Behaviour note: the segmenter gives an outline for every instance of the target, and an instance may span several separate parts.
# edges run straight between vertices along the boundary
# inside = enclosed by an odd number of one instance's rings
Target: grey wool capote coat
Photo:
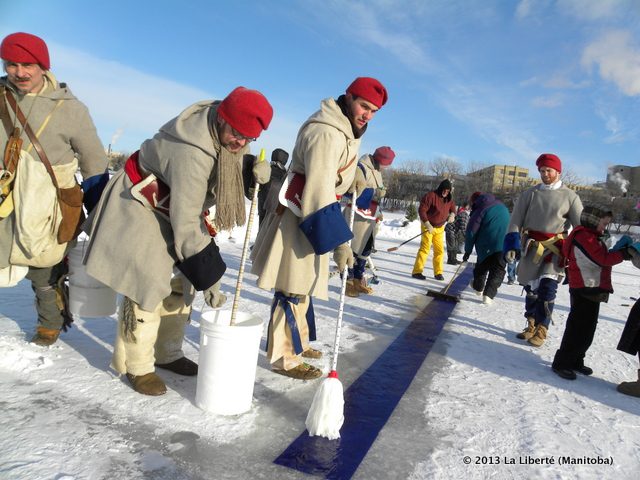
[[[507,232],[519,232],[522,236],[522,244],[523,251],[517,272],[519,282],[525,284],[545,276],[558,276],[564,274],[564,268],[559,266],[555,254],[551,262],[534,263],[535,249],[531,249],[525,253],[524,251],[527,240],[526,232],[530,230],[551,233],[559,233],[568,231],[570,227],[579,225],[583,207],[580,198],[574,191],[563,185],[558,188],[547,188],[543,185],[539,184],[521,193],[512,212]]]
[[[252,251],[252,272],[258,276],[257,285],[266,290],[273,289],[291,294],[314,296],[323,299],[328,298],[329,254],[316,255],[310,242],[299,227],[300,223],[310,215],[337,201],[335,196],[345,194],[354,180],[360,139],[355,139],[350,122],[332,97],[321,101],[321,108],[308,119],[300,129],[292,155],[291,171],[307,175],[302,198],[302,218],[298,217],[287,207],[282,214],[269,213],[263,223]]]
[[[352,251],[357,255],[361,255],[365,248],[369,239],[374,233],[376,225],[376,220],[368,219],[361,216],[356,213],[354,217],[354,224],[352,229],[354,236],[352,240],[351,247]],[[381,172],[374,168],[371,155],[367,154],[360,158],[358,163],[363,165],[365,169],[366,187],[375,189],[383,187],[383,181]],[[346,206],[343,213],[346,220],[350,219],[351,213],[351,208]],[[374,201],[379,201],[374,193]]]
[[[46,72],[47,87],[38,94],[19,95],[5,77],[0,78],[0,85],[12,91],[19,107],[28,118],[28,122],[34,132],[40,132],[38,139],[52,166],[71,164],[77,156],[81,176],[85,179],[101,174],[106,170],[108,161],[103,147],[97,134],[96,129],[86,106],[73,95],[66,83],[59,84],[51,72]],[[12,215],[0,221],[0,268],[8,267],[14,232]],[[8,140],[7,132],[0,121],[0,145],[5,146]],[[26,134],[22,132],[23,150],[29,149],[30,141]],[[15,119],[12,108],[7,105],[12,123],[20,125]],[[66,179],[58,179],[60,184],[67,184]],[[38,155],[33,151],[34,158],[39,159]],[[48,121],[42,130],[43,125],[48,116]],[[6,101],[1,96],[0,101]]]
[[[90,244],[85,257],[86,268],[89,274],[135,302],[144,310],[151,311],[171,292],[170,282],[176,264],[203,251],[212,240],[203,223],[202,212],[214,205],[217,176],[217,157],[209,126],[215,124],[215,106],[211,99],[190,106],[163,126],[155,136],[142,144],[139,157],[141,166],[154,174],[171,188],[170,222],[152,212],[131,196],[132,183],[124,171],[120,171],[110,180],[92,217],[88,219],[84,229],[90,233]],[[239,155],[239,159],[249,150],[247,145]]]

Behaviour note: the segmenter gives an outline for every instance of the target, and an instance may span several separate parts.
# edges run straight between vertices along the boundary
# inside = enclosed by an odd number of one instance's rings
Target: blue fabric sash
[[[299,298],[292,296],[287,296],[282,292],[276,291],[273,299],[269,324],[269,332],[268,332],[266,349],[268,352],[268,344],[273,323],[274,314],[277,306],[280,305],[285,314],[285,318],[291,332],[292,341],[294,348],[295,354],[301,354],[303,350],[300,336],[295,317],[290,304],[299,304]],[[315,332],[315,323],[314,325],[314,334]]]

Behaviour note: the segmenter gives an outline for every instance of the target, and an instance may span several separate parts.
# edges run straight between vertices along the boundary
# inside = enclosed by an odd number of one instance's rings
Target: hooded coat
[[[477,256],[478,256],[477,262],[482,263],[486,258],[495,253],[503,250],[504,237],[508,226],[510,217],[509,212],[505,205],[494,197],[492,194],[487,193],[479,196],[474,202],[472,206],[472,210],[467,227],[465,241],[465,252],[470,254],[475,246]]]
[[[419,217],[422,222],[429,221],[433,227],[442,227],[446,222],[450,213],[456,213],[456,207],[451,194],[451,184],[449,180],[443,180],[435,191],[431,191],[427,193],[422,197],[419,208]],[[442,197],[442,191],[449,188],[450,192],[446,197]]]
[[[346,193],[354,179],[360,139],[355,137],[350,121],[333,98],[322,100],[321,108],[304,123],[299,131],[292,154],[291,172],[305,175],[306,179],[301,200],[302,217],[297,217],[288,207],[281,213],[276,212],[268,213],[257,236],[252,253],[252,273],[256,274],[258,287],[267,290],[273,289],[291,294],[314,296],[323,299],[328,299],[329,254],[316,254],[313,245],[300,228],[301,224],[336,203],[336,197]],[[331,231],[325,231],[326,235],[331,236]],[[340,215],[339,220],[345,222]]]
[[[377,188],[384,188],[382,176],[381,172],[374,167],[372,155],[367,154],[360,158],[357,167],[363,169],[366,182],[366,188],[359,196],[356,203],[359,209],[369,209],[374,202],[377,208],[379,200],[375,193]],[[353,230],[354,237],[351,246],[352,251],[356,254],[361,255],[365,248],[369,239],[374,233],[377,220],[366,218],[355,212]],[[351,211],[351,203],[342,211],[346,220],[350,219]],[[362,202],[366,203],[365,206]]]
[[[113,176],[104,191],[99,203],[85,226],[91,237],[85,260],[87,273],[134,301],[144,310],[151,311],[171,293],[171,279],[176,265],[210,248],[212,240],[203,222],[202,213],[214,204],[217,181],[217,153],[214,146],[210,125],[215,125],[217,101],[208,100],[193,104],[163,126],[155,136],[142,144],[139,154],[139,163],[143,170],[153,173],[171,189],[170,222],[148,209],[131,195],[132,182],[123,169]],[[248,149],[246,145],[237,155],[239,163]]]
[[[5,77],[0,78],[0,101],[5,101],[3,92],[5,88],[12,92],[18,106],[27,118],[29,124],[35,133],[39,132],[38,139],[55,171],[60,171],[57,167],[73,164],[77,160],[81,175],[85,180],[104,173],[108,163],[106,155],[86,106],[73,95],[66,84],[58,83],[51,72],[46,72],[45,80],[46,84],[45,88],[37,94],[20,95]],[[8,266],[14,233],[13,222],[14,212],[0,221],[0,269]],[[8,136],[3,124],[0,122],[0,145],[4,148],[7,143]],[[22,150],[29,150],[31,142],[21,127]],[[70,186],[76,183],[74,176],[70,178],[57,178],[59,184]],[[11,107],[6,105],[12,124],[19,125]],[[39,158],[34,150],[30,151],[35,159]],[[48,116],[48,122],[44,124]]]

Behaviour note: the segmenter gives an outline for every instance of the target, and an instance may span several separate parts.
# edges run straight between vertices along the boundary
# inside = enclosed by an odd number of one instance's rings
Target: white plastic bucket
[[[263,321],[258,317],[245,312],[237,312],[235,326],[230,326],[231,311],[215,311],[203,312],[201,319],[201,333],[198,376],[195,403],[199,408],[216,414],[233,415],[244,413],[251,408],[260,341],[263,330]]]
[[[82,259],[84,252],[85,242],[79,241],[75,247],[68,252],[69,280],[69,310],[73,316],[82,317],[99,317],[110,316],[116,312],[116,292],[109,287],[87,274]]]

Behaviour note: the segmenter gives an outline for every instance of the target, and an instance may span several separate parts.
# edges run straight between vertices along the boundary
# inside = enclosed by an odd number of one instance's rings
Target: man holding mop
[[[347,242],[353,236],[341,212],[337,198],[351,189],[355,176],[360,140],[367,128],[368,123],[387,100],[387,90],[377,79],[358,76],[338,99],[329,98],[322,101],[320,109],[305,122],[299,131],[294,148],[288,181],[283,188],[287,207],[268,214],[262,224],[252,252],[253,265],[252,272],[258,275],[258,287],[268,290],[275,289],[268,331],[267,355],[275,372],[292,378],[305,380],[321,377],[322,371],[304,362],[303,358],[319,358],[322,353],[309,347],[309,340],[315,340],[315,320],[311,297],[328,298],[329,259],[327,254],[333,250],[333,258],[341,272],[346,265],[353,266],[353,255]],[[361,191],[364,186],[354,185],[356,191]]]
[[[396,155],[389,146],[380,146],[372,155],[366,154],[360,158],[356,172],[357,182],[366,186],[358,193],[358,197],[355,201],[356,209],[354,223],[352,230],[354,235],[351,246],[355,261],[353,268],[349,268],[346,289],[346,296],[357,297],[361,294],[372,294],[373,290],[367,283],[364,274],[367,261],[373,250],[377,226],[381,218],[381,213],[379,209],[379,204],[386,194],[386,189],[383,183],[382,171],[391,165]],[[350,219],[353,201],[346,206],[343,212],[345,219]]]
[[[163,380],[155,374],[154,365],[182,375],[197,375],[197,365],[185,357],[182,348],[185,327],[189,320],[194,290],[203,291],[206,304],[219,308],[227,298],[219,292],[220,280],[226,268],[212,234],[246,223],[241,168],[244,154],[248,152],[250,143],[268,128],[274,110],[261,92],[238,86],[222,101],[202,101],[192,105],[162,127],[159,132],[128,159],[124,168],[111,179],[88,225],[91,241],[85,260],[89,274],[125,296],[120,312],[112,365],[119,373],[125,373],[135,391],[148,395],[161,395],[167,391]],[[268,162],[255,162],[252,173],[261,185],[269,180],[270,168]],[[215,204],[213,228],[206,222],[203,211]]]

